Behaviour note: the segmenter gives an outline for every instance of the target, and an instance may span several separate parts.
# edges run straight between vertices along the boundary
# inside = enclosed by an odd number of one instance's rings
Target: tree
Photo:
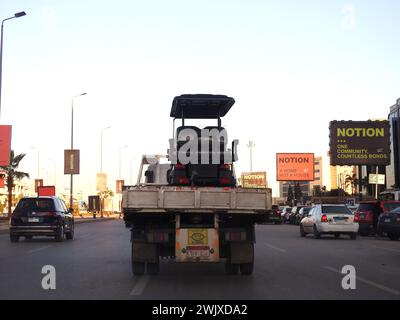
[[[303,197],[302,191],[300,185],[300,183],[298,182],[295,183],[295,188],[294,193],[295,199],[297,203],[300,201],[302,201],[302,197]]]
[[[289,184],[287,198],[287,204],[291,206],[294,198],[293,191],[291,184]]]
[[[98,192],[98,194],[100,198],[100,210],[101,216],[103,219],[103,212],[105,199],[112,198],[114,195],[113,191],[108,188],[105,189],[105,190]]]
[[[356,174],[352,174],[354,175],[346,175],[345,180],[345,184],[346,190],[349,186],[351,189],[351,194],[354,195],[355,191],[356,188],[359,182]]]
[[[21,180],[26,177],[29,178],[29,174],[21,171],[16,171],[21,161],[25,156],[27,154],[20,154],[16,156],[15,155],[13,150],[11,150],[10,155],[10,164],[7,166],[0,166],[0,169],[4,172],[6,183],[8,194],[8,219],[11,215],[12,211],[12,206],[13,192],[14,182]]]

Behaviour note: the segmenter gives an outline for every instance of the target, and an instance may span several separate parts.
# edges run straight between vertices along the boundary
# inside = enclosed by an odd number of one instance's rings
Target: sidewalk
[[[117,214],[110,214],[108,217],[105,213],[101,219],[99,214],[96,219],[94,219],[92,214],[85,214],[83,217],[77,216],[74,217],[75,221],[76,224],[94,222],[108,221],[110,220],[119,219],[119,215]],[[9,224],[8,220],[2,218],[1,220],[0,218],[0,234],[4,234],[9,232]]]

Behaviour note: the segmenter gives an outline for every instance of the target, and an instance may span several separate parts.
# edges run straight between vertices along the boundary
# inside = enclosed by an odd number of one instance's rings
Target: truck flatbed
[[[257,189],[228,188],[214,187],[185,187],[163,186],[133,186],[124,188],[122,206],[125,211],[131,211],[159,213],[172,211],[185,213],[194,212],[203,212],[246,213],[255,214],[253,213],[264,212],[271,210],[271,189],[267,188]]]

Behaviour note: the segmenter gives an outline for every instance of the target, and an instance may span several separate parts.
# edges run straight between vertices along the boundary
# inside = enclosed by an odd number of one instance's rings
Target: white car
[[[318,204],[311,209],[307,216],[302,219],[300,223],[300,234],[303,238],[308,234],[313,234],[315,238],[320,238],[322,234],[332,234],[337,238],[339,238],[341,234],[345,234],[349,235],[351,239],[356,239],[359,226],[357,219],[348,207],[343,204]]]

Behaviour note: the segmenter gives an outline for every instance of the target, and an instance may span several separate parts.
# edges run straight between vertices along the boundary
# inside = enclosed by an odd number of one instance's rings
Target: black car
[[[60,198],[52,196],[40,197],[25,197],[20,200],[11,217],[10,234],[10,238],[11,242],[18,242],[19,238],[23,235],[26,239],[30,239],[34,236],[51,236],[55,237],[56,241],[63,241],[64,237],[68,239],[73,239],[74,235],[74,220],[72,210],[67,209],[64,202]]]
[[[400,207],[399,207],[387,213],[382,213],[379,218],[378,225],[378,233],[381,234],[385,234],[392,240],[398,240],[400,237]]]
[[[273,222],[275,224],[281,224],[282,222],[281,212],[278,205],[272,205],[272,209],[270,217],[270,222]]]

